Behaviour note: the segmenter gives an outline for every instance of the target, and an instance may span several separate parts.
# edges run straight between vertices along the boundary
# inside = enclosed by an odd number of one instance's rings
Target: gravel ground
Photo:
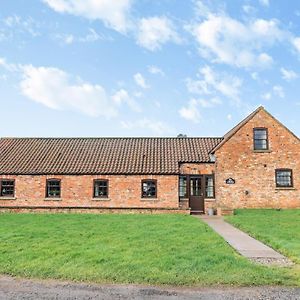
[[[55,299],[123,299],[149,299],[162,300],[166,299],[170,300],[177,299],[198,299],[237,300],[241,299],[254,300],[273,300],[277,299],[288,300],[300,299],[300,288],[266,287],[240,288],[182,288],[141,286],[133,285],[95,285],[71,283],[62,282],[50,280],[28,280],[2,276],[0,279],[0,299]]]
[[[294,265],[294,263],[290,260],[287,258],[280,259],[274,258],[250,258],[250,260],[256,263],[270,266],[285,267],[289,267]]]

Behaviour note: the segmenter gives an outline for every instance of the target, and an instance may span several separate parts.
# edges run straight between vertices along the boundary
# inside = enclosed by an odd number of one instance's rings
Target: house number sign
[[[226,181],[226,184],[232,184],[230,185],[235,184],[235,179],[231,178],[227,178],[229,179],[226,179],[225,183]]]

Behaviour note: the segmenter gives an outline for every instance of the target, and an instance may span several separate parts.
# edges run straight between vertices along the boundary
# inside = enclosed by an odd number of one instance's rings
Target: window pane
[[[206,197],[209,198],[213,198],[214,196],[214,181],[212,176],[206,176],[206,188],[205,186],[206,192]]]
[[[277,186],[286,187],[291,187],[292,185],[292,172],[289,170],[279,170],[277,171],[276,172],[276,184]]]
[[[108,195],[108,181],[106,180],[96,180],[94,184],[94,197],[107,197]]]
[[[258,150],[263,150],[267,149],[267,141],[265,140],[255,140],[255,149]]]
[[[143,181],[142,186],[142,197],[156,197],[156,182],[154,181]]]
[[[267,150],[268,148],[268,140],[267,129],[254,129],[254,149],[257,150]]]
[[[257,139],[265,139],[266,141],[267,137],[267,130],[265,129],[256,129],[254,132],[254,138]]]
[[[14,195],[14,181],[12,180],[4,180],[2,181],[1,182],[1,190],[0,195],[4,197],[6,196],[7,197],[13,197]]]
[[[61,182],[58,180],[51,180],[47,181],[47,197],[53,197],[58,198],[60,197],[61,187],[60,188]]]
[[[179,181],[179,196],[182,197],[187,197],[187,177],[185,176],[180,176]]]
[[[201,178],[191,178],[190,181],[190,190],[191,196],[200,196],[201,194]]]

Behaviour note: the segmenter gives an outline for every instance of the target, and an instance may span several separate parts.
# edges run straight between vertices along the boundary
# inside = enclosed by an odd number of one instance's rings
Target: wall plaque
[[[226,184],[235,184],[235,179],[231,178],[227,178],[229,179],[226,179],[225,183],[226,181]]]

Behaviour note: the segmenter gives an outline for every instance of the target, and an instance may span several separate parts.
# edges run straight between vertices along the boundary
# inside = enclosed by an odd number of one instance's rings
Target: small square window
[[[60,198],[61,196],[61,181],[56,179],[49,179],[51,180],[47,180],[46,187],[46,197],[49,198]]]
[[[15,193],[15,181],[13,180],[8,179],[4,179],[0,181],[0,197],[9,197],[13,198]]]
[[[266,128],[254,128],[254,150],[268,150],[268,132]]]
[[[108,180],[95,180],[94,183],[94,198],[104,198],[108,197]]]
[[[156,180],[143,180],[142,183],[142,197],[145,198],[156,198],[157,196],[157,184]]]
[[[292,170],[288,169],[277,169],[276,172],[276,186],[279,187],[293,187],[293,181]]]

